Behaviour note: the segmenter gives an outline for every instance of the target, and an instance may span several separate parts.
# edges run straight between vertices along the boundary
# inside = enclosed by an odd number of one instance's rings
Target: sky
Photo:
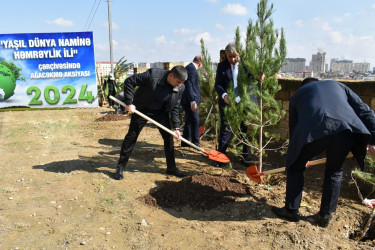
[[[111,9],[113,52],[113,61],[116,62],[123,57],[129,62],[167,62],[190,61],[201,52],[200,40],[202,37],[213,62],[219,61],[219,51],[234,40],[235,31],[238,26],[243,36],[250,20],[255,21],[258,0],[191,0],[187,1],[169,0],[111,0]],[[313,55],[320,51],[326,52],[327,64],[333,58],[337,58],[370,63],[371,68],[375,67],[375,0],[274,0],[269,2],[269,6],[272,2],[274,6],[272,17],[275,29],[284,29],[287,46],[287,58],[306,58],[307,66]],[[72,32],[92,31],[94,38],[95,61],[110,61],[108,14],[108,1],[100,0],[73,0],[55,1],[47,0],[17,0],[3,1],[0,28],[0,34]]]

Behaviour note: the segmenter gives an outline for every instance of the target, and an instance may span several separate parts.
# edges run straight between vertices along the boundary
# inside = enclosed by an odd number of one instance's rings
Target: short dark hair
[[[170,72],[177,78],[181,80],[186,81],[188,77],[187,70],[185,69],[186,68],[180,65],[177,65],[172,68]]]
[[[306,78],[302,81],[301,86],[302,86],[310,82],[317,81],[319,81],[319,79],[311,77],[308,77]]]
[[[193,60],[193,62],[200,63],[202,62],[202,58],[199,54],[198,56],[195,56]]]

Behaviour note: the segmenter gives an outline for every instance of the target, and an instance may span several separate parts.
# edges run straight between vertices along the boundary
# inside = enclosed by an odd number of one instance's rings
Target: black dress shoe
[[[281,208],[278,208],[274,206],[272,206],[272,211],[277,215],[284,218],[288,219],[290,221],[294,222],[298,222],[300,219],[300,215],[298,211],[299,210],[293,211],[289,210],[285,207]]]
[[[330,214],[326,214],[322,215],[319,214],[318,225],[321,227],[326,228],[328,225],[331,219],[332,218]]]
[[[118,180],[124,179],[123,178],[123,168],[117,168],[115,175],[115,179]]]
[[[167,169],[166,173],[170,175],[173,175],[177,177],[181,177],[181,178],[186,176],[186,173],[176,168],[174,169]]]

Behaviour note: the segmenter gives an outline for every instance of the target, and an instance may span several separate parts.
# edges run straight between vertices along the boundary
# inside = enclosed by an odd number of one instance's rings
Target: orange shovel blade
[[[210,150],[209,152],[203,152],[209,156],[209,159],[219,162],[226,163],[230,162],[230,159],[224,154],[218,151],[214,150]]]
[[[247,177],[254,181],[258,183],[264,183],[263,179],[261,177],[259,172],[258,171],[256,166],[251,166],[247,168],[246,173]]]
[[[200,126],[199,129],[199,136],[201,136],[205,130],[205,127],[204,126]]]

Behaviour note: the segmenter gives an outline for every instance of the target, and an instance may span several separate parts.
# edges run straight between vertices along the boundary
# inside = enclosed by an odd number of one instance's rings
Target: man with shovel
[[[183,82],[187,79],[187,70],[182,66],[179,65],[172,68],[170,71],[162,69],[150,69],[143,73],[134,75],[126,79],[124,83],[124,89],[125,107],[126,111],[133,113],[136,109],[152,119],[163,125],[169,129],[174,129],[175,139],[180,139],[179,124],[180,126],[180,106],[182,95],[184,88]],[[135,113],[132,114],[128,132],[123,141],[120,154],[120,158],[117,165],[115,179],[119,180],[123,179],[123,171],[128,161],[139,134],[148,120]],[[183,177],[187,175],[184,172],[178,169],[175,162],[173,136],[162,129],[159,129],[164,141],[164,150],[166,158],[167,168],[166,174],[174,175],[178,177]],[[134,92],[135,87],[139,88]]]
[[[343,172],[342,165],[348,153],[352,152],[360,167],[364,169],[364,159],[366,155],[366,147],[371,154],[375,149],[375,118],[374,111],[367,106],[353,91],[344,84],[331,80],[323,81],[313,78],[305,78],[301,86],[290,99],[289,108],[289,126],[290,140],[287,154],[286,165],[287,179],[285,204],[283,208],[271,207],[274,213],[291,221],[297,222],[300,218],[299,211],[304,183],[304,172],[306,168],[306,163],[314,157],[324,152],[326,153],[326,164],[321,202],[318,221],[318,226],[327,227],[331,219],[331,213],[335,212],[341,187]]]

